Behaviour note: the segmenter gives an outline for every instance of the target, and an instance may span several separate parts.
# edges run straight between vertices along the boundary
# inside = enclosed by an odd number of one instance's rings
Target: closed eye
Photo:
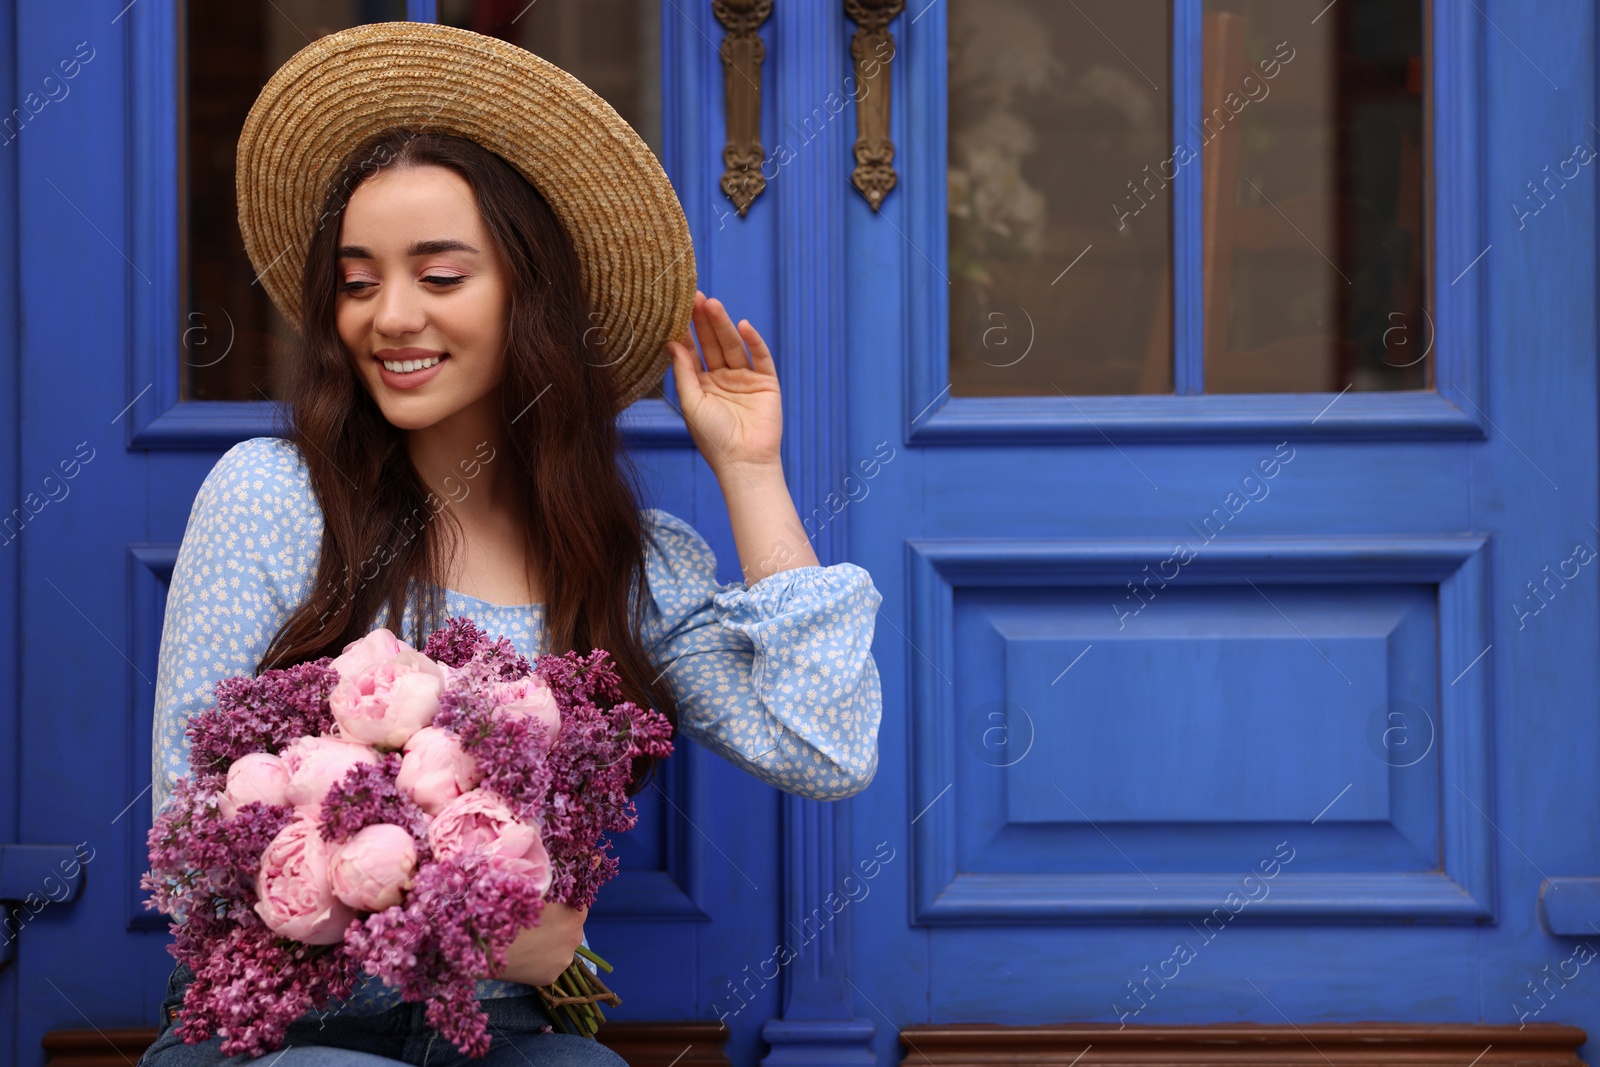
[[[467,276],[443,276],[433,275],[423,277],[423,281],[442,286],[453,286],[465,281]],[[338,292],[360,292],[375,285],[376,283],[361,281],[352,281],[338,285]]]

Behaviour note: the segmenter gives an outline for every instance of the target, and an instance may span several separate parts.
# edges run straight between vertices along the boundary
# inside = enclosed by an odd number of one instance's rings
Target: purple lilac
[[[420,862],[427,862],[427,816],[410,797],[402,794],[395,783],[402,759],[399,752],[391,752],[382,757],[381,762],[357,764],[329,789],[321,807],[322,837],[331,844],[341,844],[366,826],[382,823],[391,823],[408,829],[417,843]]]
[[[288,1026],[310,1009],[324,1009],[331,1000],[348,997],[357,977],[357,965],[345,946],[321,947],[303,945],[275,936],[258,921],[234,926],[209,945],[209,951],[189,965],[195,977],[186,989],[177,1033],[187,1043],[199,1043],[215,1033],[224,1037],[220,1049],[225,1055],[246,1054],[257,1057],[278,1049]]]
[[[506,950],[524,928],[537,924],[544,903],[533,880],[522,874],[498,869],[482,856],[472,855],[457,860],[434,862],[420,869],[404,903],[372,915],[347,931],[345,945],[364,969],[399,990],[406,1001],[428,1001],[426,1020],[468,1056],[482,1056],[488,1049],[487,1019],[475,999],[476,979],[498,973],[506,965]]]
[[[672,751],[670,722],[660,713],[626,701],[606,706],[620,694],[620,682],[604,650],[539,657],[537,667],[563,710],[558,740],[546,759],[551,785],[540,830],[554,870],[549,897],[580,909],[591,907],[600,887],[617,873],[617,859],[610,855],[609,834],[631,830],[637,819],[635,806],[627,792],[633,781],[633,759],[642,756],[664,758]]]
[[[168,951],[197,976],[185,992],[180,1033],[189,1043],[205,1040],[213,1032],[224,1034],[224,1053],[263,1053],[276,1047],[286,1026],[311,1006],[323,1006],[331,996],[347,996],[355,970],[341,952],[319,952],[272,937],[254,912],[254,877],[265,847],[294,816],[291,807],[253,802],[243,805],[231,820],[220,815],[216,790],[198,787],[183,777],[148,835],[151,869],[140,882],[154,894],[146,904],[173,916],[175,937]]]
[[[217,791],[196,787],[187,777],[178,780],[171,798],[147,835],[151,868],[140,884],[154,894],[146,904],[181,921],[188,917],[227,916],[254,902],[254,876],[267,843],[294,817],[291,807],[253,802],[242,806],[231,821],[220,814]]]
[[[449,619],[445,626],[430,636],[423,649],[423,653],[431,658],[455,668],[461,667],[473,660],[489,665],[500,680],[514,680],[525,676],[531,669],[527,659],[518,653],[508,639],[502,636],[492,640],[466,616],[456,616]]]
[[[496,711],[492,695],[494,683],[501,680],[495,664],[475,659],[456,671],[440,700],[440,709],[432,724],[453,732],[484,775],[480,786],[504,797],[519,820],[536,821],[549,787],[542,725],[530,717],[516,718]]]
[[[315,661],[286,668],[269,670],[256,677],[241,675],[219,681],[214,688],[216,703],[193,717],[185,730],[190,743],[190,764],[197,774],[224,772],[235,759],[252,752],[276,753],[292,740],[304,736],[315,736],[332,731],[333,721],[327,698],[340,678],[329,656]]]

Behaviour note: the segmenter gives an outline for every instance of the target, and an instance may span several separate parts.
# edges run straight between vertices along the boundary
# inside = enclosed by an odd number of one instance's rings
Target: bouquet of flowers
[[[535,670],[502,636],[493,640],[462,616],[432,635],[420,652],[382,628],[346,646],[340,656],[220,681],[213,704],[188,723],[190,775],[181,778],[149,834],[148,906],[173,918],[171,953],[195,974],[185,993],[179,1033],[189,1044],[220,1034],[223,1053],[260,1055],[278,1048],[291,1021],[350,993],[363,972],[399,990],[405,1001],[427,1002],[427,1020],[467,1056],[482,1057],[491,1045],[474,987],[506,966],[506,950],[521,930],[537,923],[546,900],[586,909],[617,868],[607,835],[632,828],[637,816],[628,793],[634,759],[671,753],[671,724],[657,711],[620,699],[620,683],[605,651],[540,656]],[[597,1001],[618,1002],[590,968],[577,959],[554,986],[540,989],[559,1025],[592,1036],[601,1017]]]

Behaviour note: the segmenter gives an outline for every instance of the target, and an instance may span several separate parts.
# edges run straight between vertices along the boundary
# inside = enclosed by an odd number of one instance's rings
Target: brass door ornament
[[[766,181],[760,170],[765,153],[760,141],[760,75],[766,49],[756,31],[772,12],[773,0],[712,0],[713,13],[726,30],[720,49],[724,72],[727,140],[723,152],[725,170],[720,183],[722,189],[735,203],[739,216],[744,217],[751,203],[765,189]]]
[[[897,177],[892,164],[894,149],[889,133],[890,115],[890,63],[896,52],[893,38],[887,29],[888,23],[904,10],[904,0],[845,0],[845,12],[858,25],[850,44],[857,86],[856,92],[858,136],[854,145],[855,167],[850,180],[876,212],[896,183]]]

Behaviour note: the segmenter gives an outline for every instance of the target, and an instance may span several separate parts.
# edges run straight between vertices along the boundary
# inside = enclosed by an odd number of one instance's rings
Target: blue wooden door
[[[41,1065],[47,1032],[155,1026],[171,965],[165,919],[141,907],[149,802],[151,713],[167,583],[198,485],[232,443],[277,432],[272,377],[285,335],[252,282],[232,221],[231,159],[243,112],[273,69],[314,35],[367,20],[440,18],[509,37],[583,73],[646,137],[685,189],[683,153],[710,144],[690,110],[694,93],[714,82],[696,26],[650,0],[618,0],[610,22],[594,22],[580,5],[431,4],[393,0],[294,0],[238,5],[181,4],[171,0],[65,6],[5,3],[0,3],[0,53],[15,76],[2,81],[1,234],[6,426],[0,477],[6,503],[0,586],[7,612],[0,748],[0,889],[14,898],[0,979],[0,1062]],[[711,1020],[710,975],[736,972],[750,938],[771,939],[779,926],[780,801],[775,791],[685,741],[659,784],[640,798],[640,826],[617,845],[624,870],[590,914],[589,941],[616,964],[627,1020]],[[739,563],[721,500],[676,411],[671,382],[626,412],[626,434],[651,479],[651,503],[695,523],[717,549],[724,582],[739,578]],[[779,1012],[776,989],[728,1045],[741,1063],[756,1055],[761,1019]],[[718,224],[709,192],[687,206],[699,240]]]
[[[889,439],[899,455],[845,511],[853,557],[884,581],[878,664],[897,683],[882,739],[886,773],[853,807],[853,860],[887,839],[899,852],[853,915],[854,1012],[876,1026],[879,1062],[896,1062],[894,1030],[913,1022],[1294,1023],[1371,1020],[1600,1024],[1600,985],[1579,977],[1600,935],[1596,888],[1596,516],[1594,7],[1584,3],[983,3],[909,4],[893,83],[897,186],[877,214],[851,196],[842,244],[851,460]]]
[[[786,467],[821,559],[863,564],[885,596],[873,645],[886,693],[879,777],[860,798],[832,806],[782,796],[689,747],[624,849],[625,875],[589,927],[626,979],[627,1018],[725,1020],[734,1063],[899,1062],[901,1026],[949,1021],[1163,1023],[1366,1020],[1600,1023],[1600,987],[1584,970],[1596,930],[1596,549],[1595,15],[1577,0],[1415,4],[912,0],[894,22],[889,97],[896,181],[876,211],[851,180],[859,81],[843,3],[779,0],[762,33],[765,190],[741,217],[723,194],[723,32],[708,4],[664,3],[634,46],[657,85],[658,146],[692,223],[703,285],[772,340],[786,400]],[[171,0],[42,6],[0,0],[0,117],[0,220],[1,422],[0,598],[9,613],[1,648],[0,842],[60,846],[72,859],[8,853],[0,883],[39,881],[0,977],[0,1059],[38,1065],[45,1031],[152,1025],[170,960],[136,889],[148,816],[149,717],[165,584],[196,487],[224,448],[274,428],[267,400],[204,390],[218,348],[269,328],[191,278],[183,232],[207,194],[185,171],[184,11]],[[705,531],[731,580],[738,568],[718,491],[671,408],[671,382],[627,416],[662,505]],[[348,3],[345,20],[397,17],[395,5]],[[411,18],[451,17],[450,5],[411,4]]]

